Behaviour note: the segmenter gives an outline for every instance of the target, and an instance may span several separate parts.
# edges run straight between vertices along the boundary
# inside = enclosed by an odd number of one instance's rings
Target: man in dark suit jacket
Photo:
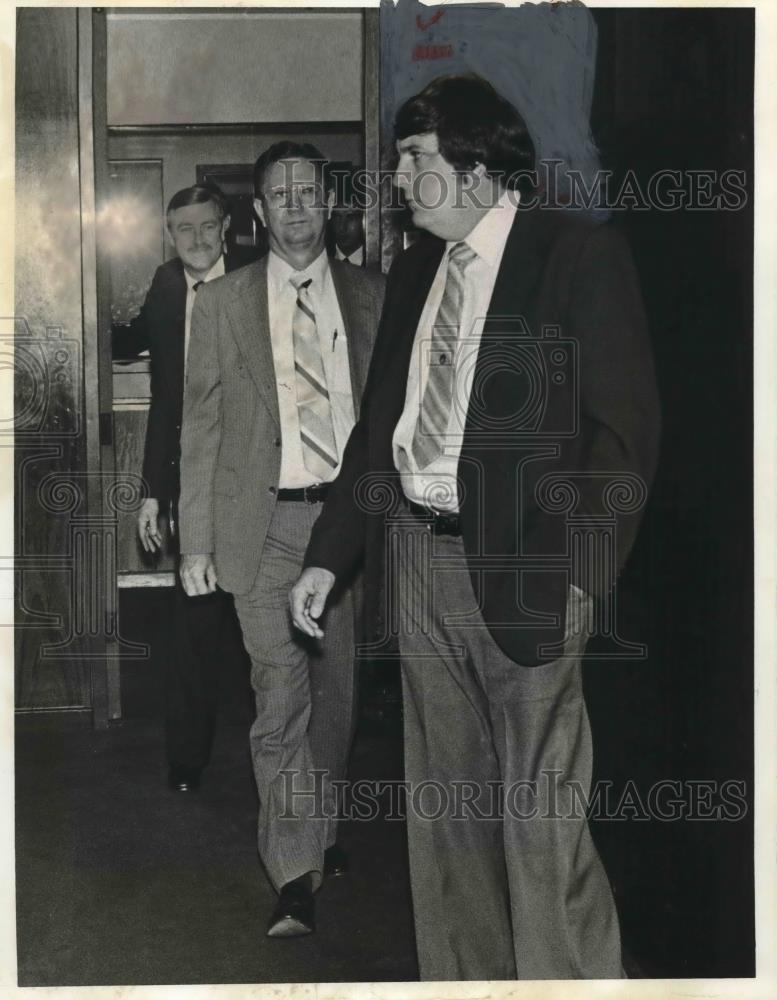
[[[329,226],[328,250],[335,259],[347,262],[357,266],[365,266],[364,209],[357,198],[354,181],[357,172],[352,169],[348,172],[338,171],[334,174],[336,197]]]
[[[208,594],[217,582],[233,594],[246,646],[251,656],[257,716],[251,731],[251,750],[260,804],[258,824],[258,851],[279,898],[267,928],[270,936],[297,936],[314,930],[313,894],[325,874],[342,874],[346,859],[336,842],[337,816],[334,782],[344,780],[354,721],[354,619],[351,592],[341,591],[328,610],[329,642],[324,650],[295,632],[289,619],[288,590],[300,572],[306,543],[339,464],[359,408],[383,299],[384,277],[328,258],[323,244],[333,194],[325,188],[322,154],[310,145],[282,141],[265,151],[254,166],[255,207],[268,232],[270,251],[265,259],[204,288],[197,299],[184,404],[181,509],[182,580],[189,595]]]
[[[634,539],[639,511],[656,462],[658,412],[651,356],[638,285],[628,251],[610,227],[583,220],[573,212],[532,208],[518,189],[533,169],[533,147],[519,113],[479,77],[442,77],[404,105],[396,118],[399,183],[418,227],[432,234],[398,257],[390,272],[380,330],[361,413],[339,475],[310,539],[303,574],[291,593],[294,622],[308,636],[324,635],[318,620],[334,582],[347,579],[364,557],[368,589],[366,619],[378,639],[387,621],[397,620],[403,678],[409,853],[419,963],[422,979],[598,978],[622,976],[618,922],[611,891],[580,804],[591,787],[592,748],[580,668],[596,596],[605,600]]]
[[[159,513],[167,514],[176,543],[180,442],[185,369],[191,317],[196,291],[203,283],[251,261],[249,251],[223,251],[230,220],[224,196],[215,185],[198,185],[178,191],[171,199],[166,212],[167,231],[178,255],[158,268],[139,314],[128,326],[113,327],[113,358],[131,358],[148,349],[151,357],[151,398],[142,473],[149,492],[138,515],[138,534],[144,549],[151,554],[162,546]],[[166,749],[169,766],[168,785],[176,791],[194,790],[209,759],[217,707],[218,680],[222,662],[221,640],[227,616],[234,614],[229,596],[222,591],[196,598],[187,598],[176,576],[172,624],[172,656],[166,661],[165,680]]]

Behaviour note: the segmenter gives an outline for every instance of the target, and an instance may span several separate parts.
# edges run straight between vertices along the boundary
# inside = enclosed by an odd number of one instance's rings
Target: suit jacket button
[[[268,492],[273,495],[277,494],[277,488],[273,486],[270,486]]]
[[[277,437],[274,440],[274,446],[276,447],[280,447],[281,445],[281,439]]]

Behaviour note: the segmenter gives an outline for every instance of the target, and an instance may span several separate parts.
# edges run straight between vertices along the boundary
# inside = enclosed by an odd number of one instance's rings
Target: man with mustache
[[[237,247],[225,250],[230,218],[225,196],[216,185],[191,185],[175,193],[167,206],[165,230],[178,255],[158,267],[141,310],[128,326],[113,326],[113,358],[132,359],[148,349],[151,359],[151,397],[142,472],[149,494],[140,507],[137,524],[139,540],[147,554],[157,553],[163,544],[160,514],[168,517],[173,547],[178,548],[179,462],[184,380],[191,330],[191,318],[198,289],[207,283],[250,262],[256,255]],[[219,590],[189,599],[177,580],[172,600],[172,655],[165,661],[165,728],[169,787],[176,792],[196,791],[210,757],[218,704],[219,673],[222,661],[224,629],[234,612],[228,595]]]

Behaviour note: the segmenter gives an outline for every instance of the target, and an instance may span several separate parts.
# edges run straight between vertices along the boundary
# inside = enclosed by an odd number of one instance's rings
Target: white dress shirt
[[[185,317],[184,372],[186,369],[190,337],[192,316],[196,294],[193,286],[201,282],[208,282],[225,274],[224,256],[222,254],[203,279],[192,277],[184,267],[184,274],[187,286],[187,290],[185,310]]]
[[[420,472],[413,457],[412,443],[428,375],[433,326],[444,292],[449,254],[455,242],[448,242],[420,319],[411,356],[404,409],[393,434],[393,455],[396,468],[400,471],[403,490],[408,500],[449,512],[458,512],[457,472],[475,367],[484,325],[506,242],[514,220],[518,202],[517,192],[504,192],[496,205],[481,219],[464,241],[477,255],[465,270],[460,324],[455,359],[453,400],[442,454]]]
[[[281,429],[282,448],[279,487],[285,489],[304,487],[322,481],[304,467],[297,404],[292,326],[297,294],[289,278],[294,275],[296,280],[312,279],[308,293],[315,316],[330,402],[339,462],[355,421],[347,340],[343,320],[325,251],[303,271],[295,271],[290,264],[271,251],[268,256],[268,303],[271,340],[276,380]],[[332,471],[328,481],[336,478],[340,465]]]

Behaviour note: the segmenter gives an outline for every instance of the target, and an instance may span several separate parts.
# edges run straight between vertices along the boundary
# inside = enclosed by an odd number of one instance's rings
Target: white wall
[[[108,13],[108,125],[359,121],[362,117],[362,13],[229,11],[184,12],[129,10]]]

